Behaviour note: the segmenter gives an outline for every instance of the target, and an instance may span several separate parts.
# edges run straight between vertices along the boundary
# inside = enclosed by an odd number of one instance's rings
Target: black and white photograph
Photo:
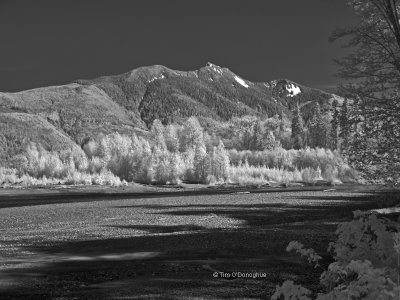
[[[400,0],[0,0],[0,299],[71,300],[173,299],[218,300],[235,299],[302,300],[400,300]]]

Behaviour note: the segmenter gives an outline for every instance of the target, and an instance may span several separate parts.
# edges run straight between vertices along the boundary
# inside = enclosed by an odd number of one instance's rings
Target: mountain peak
[[[281,95],[282,96],[291,97],[291,98],[301,93],[302,89],[299,84],[287,79],[279,79],[277,80],[273,80],[268,83],[265,84],[266,87],[271,88],[278,90]]]
[[[217,65],[210,62],[207,62],[206,67],[213,67],[222,68]]]
[[[205,68],[213,71],[221,75],[223,74],[224,68],[221,67],[217,65],[210,62],[207,63]]]

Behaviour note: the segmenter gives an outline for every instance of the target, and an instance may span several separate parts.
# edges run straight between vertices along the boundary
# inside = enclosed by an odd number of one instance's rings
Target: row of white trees
[[[152,184],[175,184],[182,181],[196,183],[211,183],[222,182],[251,183],[255,180],[262,182],[276,181],[281,182],[306,180],[301,176],[276,176],[276,174],[301,174],[321,170],[323,178],[331,182],[350,181],[356,180],[357,176],[351,173],[351,169],[340,157],[338,153],[323,149],[285,150],[280,147],[262,151],[246,151],[226,150],[223,143],[214,135],[210,135],[204,131],[196,118],[192,116],[182,125],[162,125],[160,121],[156,120],[152,127],[150,136],[145,138],[135,135],[128,136],[117,133],[98,136],[85,144],[82,149],[76,148],[59,152],[46,151],[41,145],[29,144],[24,153],[18,155],[11,159],[9,166],[16,171],[0,171],[4,175],[2,181],[11,184],[22,182],[22,176],[30,176],[30,181],[54,179],[56,183],[83,184],[106,184],[119,185],[122,181]],[[256,173],[253,167],[257,167]],[[250,164],[247,168],[246,162]]]
[[[116,133],[105,135],[100,135],[83,146],[83,150],[78,148],[57,152],[48,151],[40,145],[30,143],[24,153],[13,157],[10,162],[10,167],[15,170],[6,174],[14,174],[8,179],[12,184],[17,183],[21,176],[28,176],[39,179],[44,178],[58,179],[62,182],[90,184],[101,182],[115,184],[121,181],[157,184],[178,183],[182,181],[201,183],[221,182],[228,179],[228,172],[230,163],[228,154],[225,150],[223,143],[212,138],[204,132],[197,119],[193,117],[188,119],[184,125],[173,125],[163,126],[157,119],[152,127],[153,139],[147,139],[133,135],[129,136]],[[104,180],[100,180],[99,173]]]
[[[147,183],[177,183],[183,180],[191,182],[206,183],[228,179],[229,157],[221,141],[216,146],[214,141],[210,140],[204,132],[197,119],[193,117],[188,119],[183,126],[175,125],[163,126],[160,121],[155,120],[152,129],[155,141],[150,141],[135,135],[128,137],[116,133],[93,140],[84,146],[84,150],[90,160],[94,162],[89,172],[97,172],[103,168],[107,168],[123,180]]]

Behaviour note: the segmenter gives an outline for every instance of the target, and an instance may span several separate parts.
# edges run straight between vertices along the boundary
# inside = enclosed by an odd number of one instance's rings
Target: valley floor
[[[199,298],[203,299],[254,298],[270,299],[276,286],[289,278],[308,287],[316,285],[320,272],[309,266],[296,255],[286,253],[285,249],[290,240],[297,240],[315,249],[326,258],[325,265],[330,262],[326,251],[328,242],[333,240],[336,227],[339,222],[351,219],[353,210],[376,208],[372,194],[364,187],[315,187],[305,190],[285,189],[253,190],[249,193],[239,193],[235,190],[215,191],[202,190],[190,191],[188,187],[177,190],[145,190],[125,191],[92,187],[88,190],[78,188],[43,190],[0,190],[0,299],[176,299]],[[259,278],[237,278],[238,274],[233,272],[258,274]]]

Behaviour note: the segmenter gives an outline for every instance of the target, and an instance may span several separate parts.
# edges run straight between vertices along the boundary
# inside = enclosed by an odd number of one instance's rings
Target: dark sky
[[[356,21],[352,12],[345,4],[345,0],[132,0],[25,0],[0,0],[0,91],[17,91],[30,88],[67,83],[75,79],[123,73],[140,66],[158,64],[180,70],[193,70],[205,65],[209,61],[224,67],[251,81],[266,81],[278,78],[287,78],[309,86],[322,88],[334,85],[338,80],[332,76],[336,70],[332,60],[343,55],[343,51],[338,44],[329,43],[328,38],[333,29]]]

